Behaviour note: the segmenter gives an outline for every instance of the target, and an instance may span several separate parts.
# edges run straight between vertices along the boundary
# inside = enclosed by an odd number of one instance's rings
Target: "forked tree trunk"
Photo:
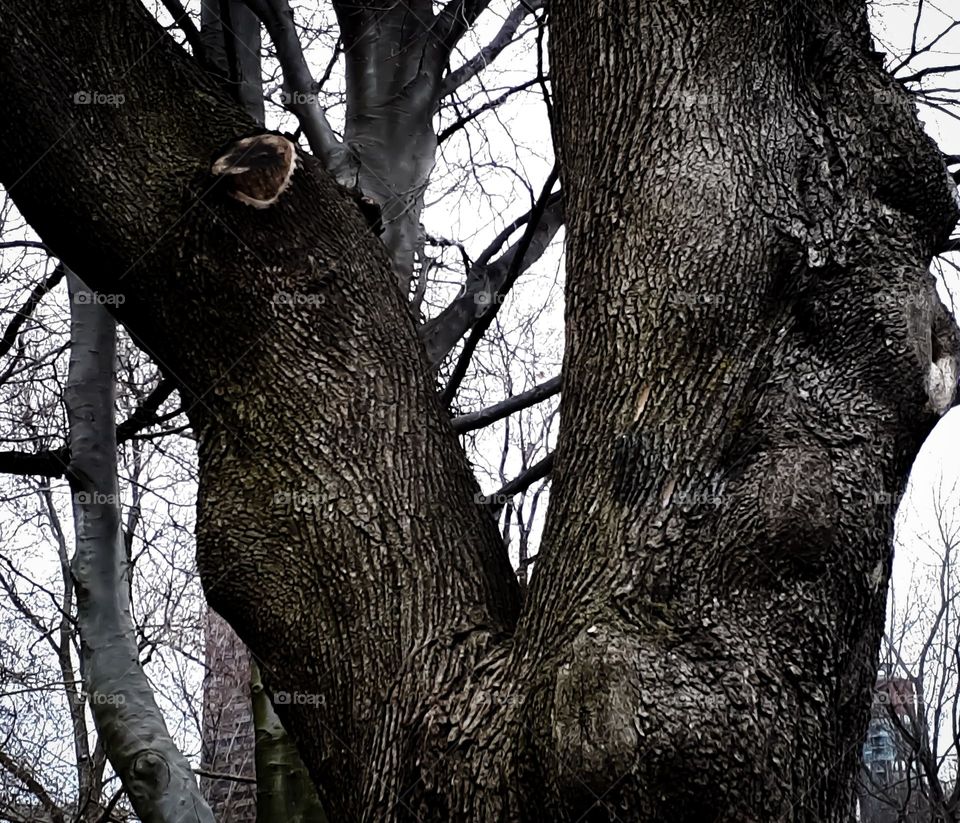
[[[920,440],[935,420],[924,390],[929,364],[954,349],[926,273],[931,255],[957,217],[951,184],[905,95],[883,74],[869,48],[863,3],[812,0],[806,4],[564,0],[552,7],[553,60],[569,254],[563,414],[544,549],[522,611],[516,581],[461,449],[435,398],[429,369],[385,252],[324,172],[308,158],[277,207],[255,212],[222,197],[206,174],[212,150],[249,125],[136,5],[120,0],[0,4],[0,104],[12,117],[0,136],[0,177],[29,221],[60,256],[104,291],[124,294],[116,312],[179,384],[200,442],[198,561],[208,597],[265,664],[269,688],[291,694],[280,710],[334,820],[508,821],[535,820],[846,820],[867,709],[890,557],[891,507]],[[91,89],[125,94],[122,107],[70,106],[77,79],[62,68],[74,66]]]

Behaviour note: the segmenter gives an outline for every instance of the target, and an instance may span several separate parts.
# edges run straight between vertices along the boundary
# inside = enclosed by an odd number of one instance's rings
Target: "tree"
[[[861,793],[876,819],[952,822],[960,820],[960,789],[957,782],[957,756],[960,739],[957,668],[958,653],[956,548],[960,542],[960,531],[954,514],[957,485],[941,475],[929,499],[918,499],[915,489],[906,499],[899,516],[898,551],[909,541],[916,544],[907,585],[900,588],[891,584],[890,613],[880,653],[884,682],[897,688],[878,692],[874,713],[894,743],[898,762],[889,765],[890,777],[880,780],[865,771]]]
[[[11,116],[0,137],[0,179],[44,242],[93,288],[112,296],[116,315],[177,385],[199,444],[198,563],[207,597],[255,653],[283,724],[293,734],[332,820],[755,819],[842,820],[849,811],[882,621],[893,518],[873,505],[875,494],[899,492],[917,446],[954,395],[928,378],[955,370],[956,340],[926,271],[958,218],[954,188],[905,91],[884,73],[872,47],[863,2],[813,2],[788,8],[757,0],[727,6],[566,0],[551,8],[553,111],[567,236],[566,327],[562,407],[548,517],[533,580],[523,600],[496,526],[435,391],[435,371],[408,310],[411,232],[397,214],[383,244],[330,173],[343,174],[323,124],[288,193],[270,210],[250,210],[225,197],[208,172],[214,151],[250,131],[251,122],[210,71],[179,48],[144,9],[126,0],[17,4],[0,2],[0,103]],[[348,50],[347,91],[361,106],[347,138],[361,148],[392,137],[363,119],[388,110],[422,150],[451,50],[483,5],[455,0],[448,7],[336,5]],[[381,206],[415,196],[431,163],[418,150]],[[529,219],[526,248],[556,200],[551,175]],[[82,89],[122,96],[123,106],[71,106]],[[384,168],[356,149],[361,195]]]

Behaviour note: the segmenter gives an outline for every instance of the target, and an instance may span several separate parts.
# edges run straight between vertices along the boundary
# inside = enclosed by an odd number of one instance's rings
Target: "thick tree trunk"
[[[923,387],[929,364],[954,346],[943,337],[926,270],[932,252],[956,218],[953,191],[905,96],[882,74],[870,53],[861,4],[703,3],[565,0],[553,9],[553,55],[569,253],[563,419],[544,545],[522,616],[515,578],[456,438],[438,406],[424,355],[385,252],[327,175],[308,157],[277,207],[255,212],[222,196],[206,173],[213,150],[250,126],[135,3],[111,0],[9,5],[0,1],[0,103],[12,116],[0,137],[0,177],[29,221],[56,252],[115,300],[117,314],[179,384],[200,442],[198,561],[207,595],[265,664],[268,688],[290,693],[278,712],[295,739],[333,820],[845,820],[867,707],[890,553],[891,510],[876,503],[899,490],[919,440],[934,421]],[[125,95],[114,108],[69,105],[79,77],[94,90]],[[50,61],[44,43],[57,43],[60,62]]]
[[[596,796],[643,819],[844,819],[866,722],[891,553],[892,507],[920,441],[934,421],[924,389],[932,358],[955,353],[954,336],[936,341],[944,319],[927,269],[933,252],[956,221],[955,192],[905,93],[882,72],[871,48],[863,3],[818,2],[783,9],[772,3],[569,2],[556,6],[552,42],[559,113],[558,132],[568,216],[567,344],[563,415],[544,551],[518,637],[525,656],[565,649],[543,738],[564,797],[588,805]]]
[[[203,688],[202,768],[209,772],[232,776],[253,777],[255,737],[251,691],[251,661],[249,651],[227,622],[209,607],[205,623],[205,673]],[[206,64],[219,67],[239,103],[258,126],[264,125],[264,104],[260,55],[260,21],[250,9],[238,0],[203,0],[201,7],[201,34],[205,43],[204,54]],[[255,782],[203,777],[200,782],[202,792],[217,819],[234,823],[253,823],[257,816],[257,787]]]
[[[401,290],[406,294],[410,287],[419,238],[423,196],[434,166],[437,141],[433,121],[440,85],[440,74],[449,51],[428,22],[433,19],[431,0],[418,0],[385,8],[351,0],[334,3],[344,36],[347,106],[344,140],[359,162],[355,186],[381,206],[384,230],[382,240],[391,257]]]

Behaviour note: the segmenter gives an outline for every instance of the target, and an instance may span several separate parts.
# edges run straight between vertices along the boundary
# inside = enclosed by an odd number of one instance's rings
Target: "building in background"
[[[879,674],[875,685],[868,732],[863,746],[861,779],[858,787],[859,819],[862,823],[926,823],[931,820],[915,746],[909,741],[925,734],[923,715],[913,681],[907,678],[891,676],[885,666]]]

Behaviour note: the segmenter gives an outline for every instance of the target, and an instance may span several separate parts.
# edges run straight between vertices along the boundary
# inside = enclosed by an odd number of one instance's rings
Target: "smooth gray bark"
[[[201,0],[201,36],[204,46],[205,62],[221,71],[235,97],[257,124],[263,125],[265,118],[265,108],[262,85],[260,51],[261,46],[260,20],[241,0]]]
[[[72,565],[77,602],[77,617],[81,643],[81,670],[90,708],[103,749],[124,786],[136,812],[145,823],[213,823],[214,818],[200,794],[192,770],[171,739],[140,663],[129,603],[129,569],[121,527],[116,460],[114,373],[116,338],[115,320],[73,273],[67,274],[71,298],[71,356],[65,395],[70,431],[70,475],[77,549]]]

